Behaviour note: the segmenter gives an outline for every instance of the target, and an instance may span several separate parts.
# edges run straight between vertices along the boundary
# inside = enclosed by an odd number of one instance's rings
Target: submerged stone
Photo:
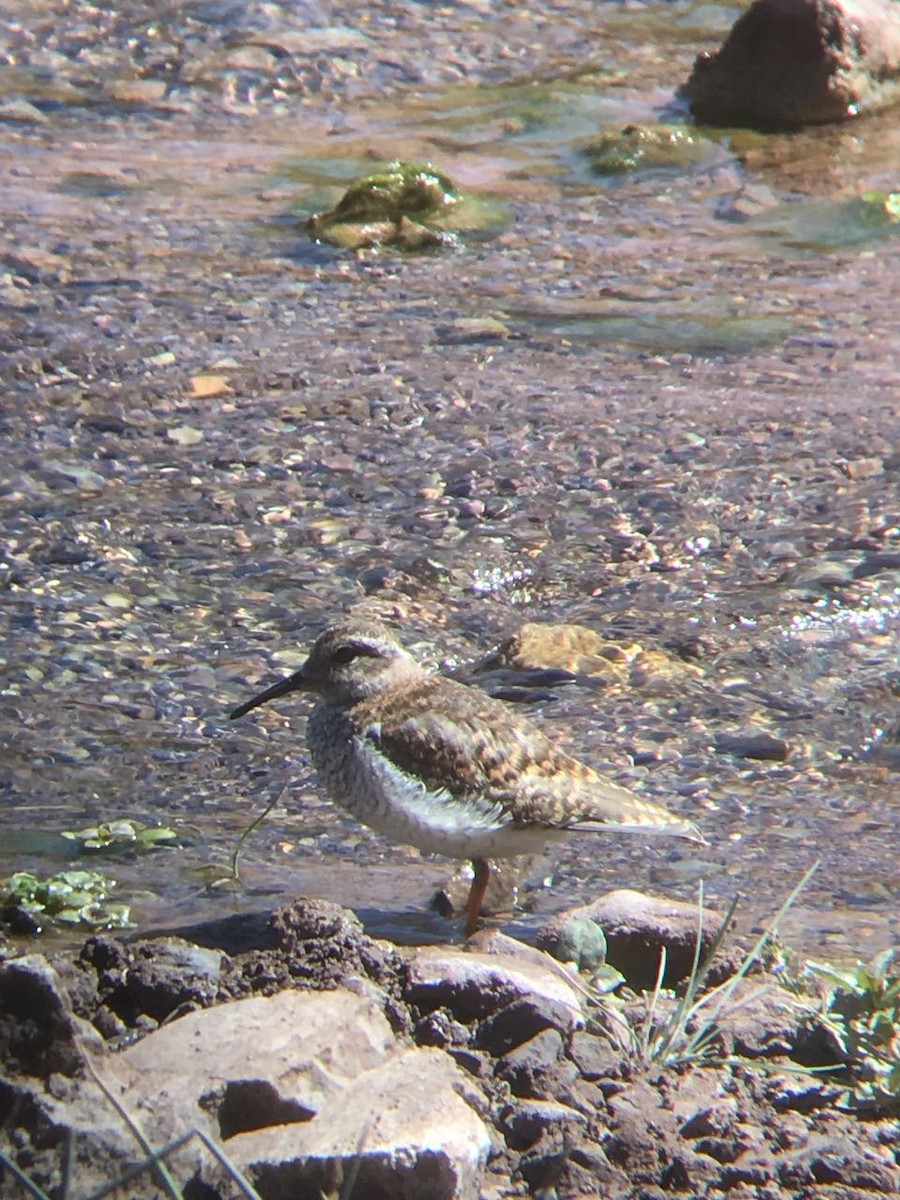
[[[448,213],[462,202],[462,196],[451,180],[430,163],[411,163],[395,160],[384,168],[354,182],[331,210],[310,216],[306,228],[312,238],[346,249],[383,245],[394,245],[413,250],[458,244],[455,235],[436,227]]]
[[[615,174],[656,167],[685,167],[708,159],[714,145],[696,133],[674,126],[649,126],[632,124],[615,133],[605,134],[588,146],[586,152],[595,171],[604,174]]]

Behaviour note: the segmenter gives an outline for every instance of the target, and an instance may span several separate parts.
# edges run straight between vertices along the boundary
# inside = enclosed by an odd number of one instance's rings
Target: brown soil
[[[386,1014],[400,1037],[446,1049],[482,1089],[496,1138],[483,1196],[556,1195],[560,1200],[598,1194],[628,1200],[663,1196],[830,1200],[899,1193],[898,1120],[838,1109],[839,1082],[804,1073],[801,1068],[833,1060],[835,1046],[808,1012],[803,1014],[777,986],[724,1018],[716,1049],[730,1060],[724,1065],[647,1066],[615,1046],[601,1012],[580,1032],[567,1032],[567,1018],[550,1002],[517,1001],[498,1010],[496,998],[430,990],[414,1000],[400,951],[366,937],[354,916],[323,902],[300,902],[274,916],[268,934],[272,947],[223,956],[213,971],[207,951],[176,939],[124,943],[105,937],[90,938],[78,954],[55,961],[76,1012],[87,1019],[114,1045],[126,1045],[138,1035],[197,1008],[291,987],[332,988],[346,979],[368,978],[383,996]],[[72,1056],[71,1033],[47,1001],[8,993],[3,996],[0,1029],[7,1082],[0,1086],[4,1150],[46,1188],[56,1186],[61,1170],[60,1130],[48,1138],[42,1096],[75,1097],[81,1076]],[[635,1023],[643,1016],[643,1002],[635,999],[625,1011]],[[129,1191],[136,1199],[157,1194],[149,1181]],[[16,1196],[16,1186],[7,1176],[2,1195]],[[27,1022],[20,1017],[29,1004],[34,1012]]]

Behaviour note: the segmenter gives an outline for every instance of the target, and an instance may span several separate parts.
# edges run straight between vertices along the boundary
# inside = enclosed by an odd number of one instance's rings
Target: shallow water
[[[383,843],[319,800],[304,755],[302,702],[229,725],[232,704],[295,664],[328,616],[360,602],[398,624],[423,660],[466,672],[524,620],[575,620],[657,656],[622,679],[577,678],[526,707],[593,763],[701,823],[711,845],[701,856],[624,839],[579,839],[557,852],[524,892],[526,936],[545,913],[623,884],[694,897],[700,876],[716,902],[742,890],[747,923],[766,918],[816,857],[824,865],[785,924],[793,945],[829,957],[865,955],[897,942],[897,825],[900,497],[897,490],[898,226],[873,220],[859,198],[896,180],[900,140],[889,118],[787,137],[707,132],[702,156],[683,164],[612,177],[594,173],[586,146],[597,133],[655,117],[699,50],[720,37],[732,11],[706,6],[628,9],[577,5],[516,16],[501,48],[491,20],[458,30],[448,9],[425,28],[398,12],[350,37],[348,13],[320,25],[352,49],[320,60],[321,90],[272,83],[271,72],[214,58],[171,92],[173,111],[99,98],[62,57],[13,80],[17,93],[45,105],[45,122],[4,126],[2,191],[10,243],[4,283],[4,642],[1,876],[24,867],[55,871],[73,860],[60,831],[126,815],[179,829],[186,845],[108,864],[142,928],[269,906],[300,889],[360,908],[373,928],[400,939],[456,936],[456,927],[420,913],[450,866]],[[416,258],[338,253],[305,240],[301,214],[331,201],[356,174],[395,156],[432,159],[501,216],[461,254]],[[763,730],[788,743],[785,762],[739,759],[717,747],[718,735]],[[92,9],[34,14],[49,21],[116,65],[126,40],[89,38]],[[239,832],[286,783],[289,790],[242,851],[240,883],[221,883]],[[752,183],[772,194],[758,214],[731,220],[731,199]],[[199,58],[222,32],[209,23],[190,45]],[[246,12],[277,22],[276,6]]]

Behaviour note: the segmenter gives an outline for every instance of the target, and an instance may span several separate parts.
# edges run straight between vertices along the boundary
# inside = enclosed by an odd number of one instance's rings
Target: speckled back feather
[[[607,779],[558,748],[541,730],[477,689],[423,672],[413,679],[346,709],[345,714],[359,734],[375,741],[380,751],[402,770],[419,776],[433,790],[444,789],[457,798],[480,794],[486,802],[501,805],[515,824],[556,829],[643,829],[700,838],[690,824]]]

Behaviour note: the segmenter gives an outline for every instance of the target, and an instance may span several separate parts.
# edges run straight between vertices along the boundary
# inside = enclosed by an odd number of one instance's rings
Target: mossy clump
[[[690,130],[674,126],[649,126],[632,124],[615,133],[608,133],[588,145],[585,152],[594,171],[601,174],[618,174],[650,168],[690,166],[708,159],[713,144]]]
[[[347,250],[384,245],[394,245],[404,249],[418,250],[444,246],[459,246],[456,234],[441,227],[447,216],[463,202],[463,197],[451,180],[430,163],[411,163],[395,160],[385,167],[354,182],[332,209],[310,216],[305,227],[312,238]]]

